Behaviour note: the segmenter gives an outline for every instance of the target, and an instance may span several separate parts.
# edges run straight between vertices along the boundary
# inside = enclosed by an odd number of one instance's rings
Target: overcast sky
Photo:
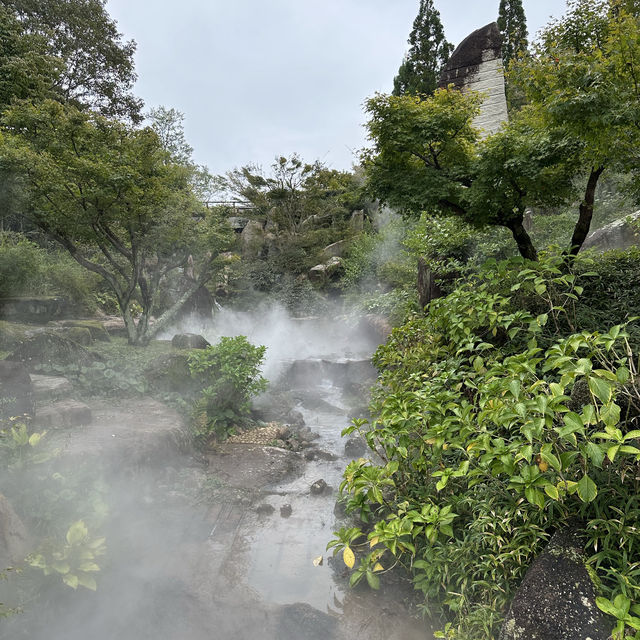
[[[407,39],[419,6],[418,0],[179,0],[108,0],[107,8],[126,38],[136,40],[137,93],[149,107],[173,107],[184,113],[186,134],[198,163],[207,164],[214,174],[253,162],[268,168],[276,155],[300,154],[307,162],[318,159],[335,169],[349,169],[365,142],[363,101],[377,91],[389,92],[407,46]],[[448,40],[456,45],[471,32],[496,19],[500,0],[436,0]],[[523,0],[530,36],[543,26],[551,15],[559,17],[565,9],[565,0]]]

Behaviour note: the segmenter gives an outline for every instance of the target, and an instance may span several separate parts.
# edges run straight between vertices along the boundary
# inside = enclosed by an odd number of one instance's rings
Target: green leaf
[[[612,385],[605,380],[595,377],[588,377],[588,383],[590,391],[604,404],[608,403],[611,398],[612,392]]]
[[[630,377],[630,373],[628,368],[624,366],[620,366],[616,371],[616,375],[617,381],[621,384],[627,383]]]
[[[577,484],[577,491],[578,495],[582,501],[588,503],[593,501],[597,495],[597,487],[595,483],[589,476],[585,474],[581,480]]]
[[[73,545],[77,544],[86,538],[88,534],[88,531],[83,521],[79,520],[71,525],[68,530],[66,535],[66,539],[69,545]]]
[[[542,493],[533,487],[527,487],[525,490],[525,496],[528,502],[541,508],[545,507],[544,506],[544,498]]]
[[[369,585],[373,590],[378,590],[380,586],[380,579],[376,574],[371,571],[366,571],[366,578]]]
[[[68,574],[63,576],[63,582],[68,586],[74,589],[77,589],[79,582],[78,576],[77,576],[73,574]]]
[[[559,492],[557,488],[553,485],[551,484],[547,484],[544,488],[545,492],[551,499],[555,500],[559,500]]]
[[[601,468],[604,460],[605,454],[601,446],[593,442],[587,442],[585,446],[585,450],[586,456],[592,463],[592,464],[598,468]]]

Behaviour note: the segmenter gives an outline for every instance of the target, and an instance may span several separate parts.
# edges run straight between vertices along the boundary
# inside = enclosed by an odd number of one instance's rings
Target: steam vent
[[[473,90],[487,94],[480,113],[474,121],[475,126],[483,130],[484,135],[495,133],[508,118],[501,48],[502,39],[497,23],[493,22],[473,32],[456,48],[444,69],[440,79],[440,87],[445,87],[452,83],[456,88]]]

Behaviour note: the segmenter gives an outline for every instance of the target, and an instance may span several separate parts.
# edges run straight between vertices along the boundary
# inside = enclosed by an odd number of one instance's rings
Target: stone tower
[[[508,118],[501,48],[502,39],[497,23],[493,22],[473,32],[455,49],[443,71],[440,80],[440,87],[446,87],[451,84],[462,90],[469,89],[487,94],[480,111],[473,124],[481,129],[483,136],[495,133]]]

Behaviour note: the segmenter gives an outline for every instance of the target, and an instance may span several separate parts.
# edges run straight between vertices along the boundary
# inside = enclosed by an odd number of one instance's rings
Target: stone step
[[[64,400],[37,409],[36,416],[36,424],[41,428],[58,428],[89,425],[92,421],[92,413],[90,408],[83,403],[73,400]]]
[[[34,374],[30,374],[33,393],[37,399],[49,398],[53,396],[59,396],[69,394],[73,389],[72,385],[67,378],[59,376],[50,376]]]

